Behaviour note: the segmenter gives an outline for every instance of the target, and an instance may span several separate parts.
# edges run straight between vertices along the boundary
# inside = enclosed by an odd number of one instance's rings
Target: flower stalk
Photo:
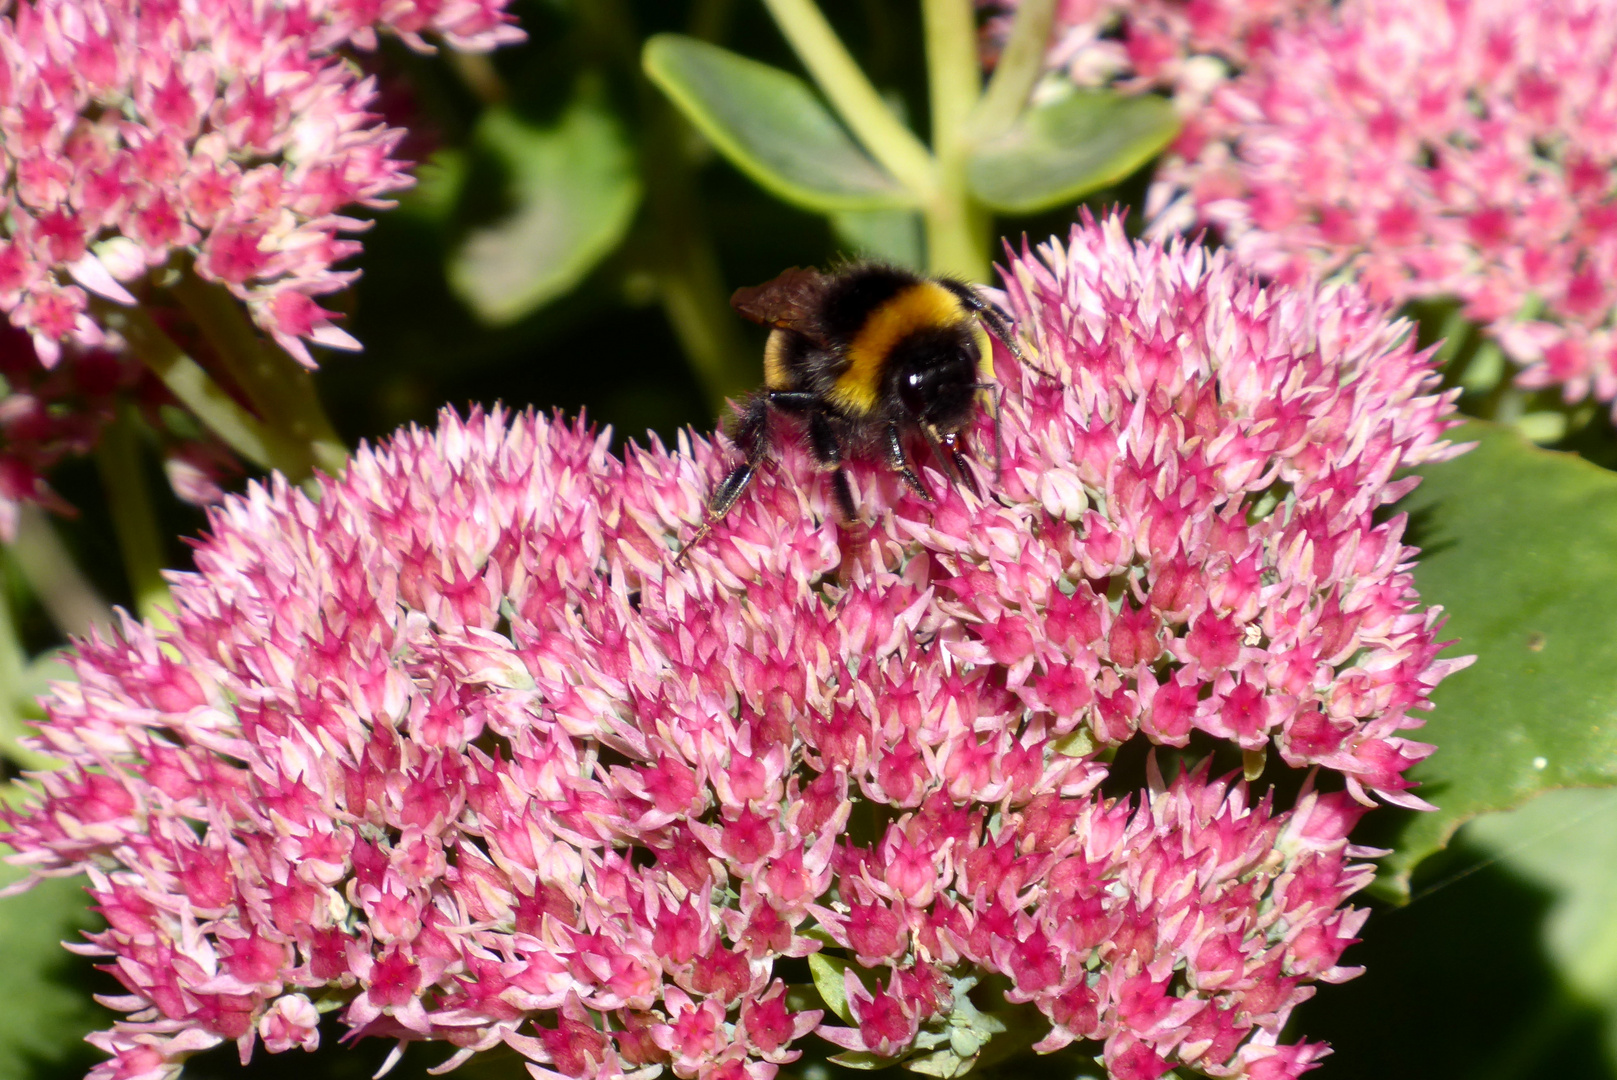
[[[120,406],[116,418],[104,431],[94,453],[105,500],[111,514],[128,581],[139,616],[159,626],[166,625],[173,603],[164,576],[163,543],[143,466],[143,457],[132,408],[126,403]]]
[[[975,140],[994,137],[1011,125],[1023,109],[1043,69],[1047,46],[1055,20],[1056,0],[1022,0],[1017,9],[1008,39],[982,97],[979,101],[969,124],[970,137]]]
[[[930,271],[984,283],[989,279],[988,218],[966,187],[965,165],[970,148],[970,120],[979,102],[981,85],[973,9],[970,0],[925,0],[922,7],[928,74],[932,140],[939,181],[937,189],[923,207],[927,241],[927,258]]]
[[[217,383],[161,329],[143,307],[118,305],[96,298],[91,301],[91,311],[102,325],[120,334],[132,351],[201,422],[244,458],[264,469],[278,469],[294,481],[309,476],[312,462],[307,446],[286,440],[243,407]]]
[[[869,153],[910,193],[923,219],[929,271],[984,283],[990,276],[990,214],[972,195],[965,174],[973,141],[1010,123],[1023,107],[1036,77],[1053,18],[1053,0],[1037,0],[1019,13],[1007,71],[995,79],[988,99],[982,93],[974,9],[969,0],[927,0],[922,4],[933,147],[929,150],[892,112],[858,66],[812,0],[764,0],[780,29],[844,122]]]
[[[334,476],[341,472],[349,450],[336,433],[319,400],[311,372],[275,344],[265,341],[247,318],[239,302],[222,286],[203,280],[188,266],[168,288],[190,315],[232,380],[244,391],[267,426],[274,429],[286,445],[304,444],[307,458],[316,467]]]

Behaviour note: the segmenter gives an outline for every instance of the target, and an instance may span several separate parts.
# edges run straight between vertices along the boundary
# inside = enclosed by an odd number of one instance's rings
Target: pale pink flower
[[[1348,0],[1275,37],[1270,50],[1190,122],[1150,198],[1161,227],[1180,228],[1197,221],[1214,225],[1244,264],[1282,280],[1343,272],[1355,274],[1376,297],[1395,301],[1452,296],[1523,369],[1518,381],[1528,387],[1560,385],[1567,400],[1617,400],[1617,189],[1617,5],[1603,0]]]
[[[1339,960],[1365,917],[1344,902],[1371,877],[1347,835],[1374,793],[1415,806],[1402,771],[1430,749],[1402,736],[1452,663],[1435,660],[1437,613],[1418,608],[1400,518],[1376,513],[1413,484],[1401,471],[1454,453],[1428,358],[1356,292],[1262,288],[1199,248],[1130,247],[1115,219],[1012,260],[1007,282],[1028,360],[998,352],[1000,471],[978,457],[986,504],[928,475],[940,503],[923,503],[876,465],[855,464],[853,482],[871,524],[838,525],[827,484],[791,444],[683,566],[675,563],[732,451],[694,437],[613,457],[605,434],[532,415],[451,415],[362,451],[316,501],[279,481],[216,508],[193,573],[174,577],[174,631],[125,622],[116,639],[81,644],[75,682],[56,687],[38,743],[68,766],[36,777],[43,794],[10,818],[16,861],[42,875],[84,871],[109,925],[85,948],[113,959],[130,1017],[99,1039],[115,1056],[95,1076],[156,1075],[207,1043],[310,1045],[303,1000],[343,995],[342,1021],[362,1035],[445,1042],[452,1063],[504,1042],[532,1060],[535,1077],[770,1078],[809,1037],[892,1059],[945,1051],[968,1063],[979,1035],[967,989],[994,974],[1047,1019],[1040,1050],[1093,1039],[1116,1080],[1153,1080],[1180,1063],[1216,1077],[1295,1078],[1325,1051],[1319,1044],[1276,1044],[1289,1013],[1315,985],[1352,976]],[[1198,731],[1203,742],[1339,775],[1347,790],[1304,789],[1286,807],[1199,766],[1165,779],[1153,756],[1130,772],[1105,764],[1123,741],[1183,748]],[[788,1005],[786,976],[830,942],[844,969],[844,1017]],[[986,415],[976,445],[995,445]]]
[[[1185,109],[1204,103],[1209,93],[1231,73],[1262,55],[1277,31],[1300,20],[1305,14],[1330,6],[1322,0],[1060,0],[1046,58],[1047,67],[1062,71],[1076,86],[1106,86],[1132,93],[1168,88]],[[985,37],[991,52],[1001,47],[1020,0],[978,0],[979,6],[1000,13],[985,23]]]
[[[376,90],[333,50],[348,43],[373,46],[377,24],[424,48],[423,32],[435,33],[460,46],[488,47],[518,35],[499,0],[267,3],[250,0],[199,0],[153,5],[124,0],[22,0],[0,19],[0,310],[31,334],[45,366],[55,365],[63,342],[100,345],[104,334],[87,313],[88,291],[121,303],[134,301],[126,287],[180,250],[194,255],[197,271],[245,300],[257,322],[303,363],[313,366],[305,341],[346,350],[359,347],[313,299],[341,288],[357,273],[332,267],[358,250],[358,243],[338,237],[364,226],[339,212],[347,206],[385,207],[384,196],[409,184],[405,164],[389,156],[402,133],[383,126],[369,110]]]

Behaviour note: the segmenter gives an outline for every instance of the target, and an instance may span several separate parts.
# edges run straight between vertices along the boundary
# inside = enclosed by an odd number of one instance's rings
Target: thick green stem
[[[258,420],[227,393],[159,327],[144,308],[123,306],[92,298],[92,313],[101,325],[118,332],[141,361],[158,376],[181,403],[237,453],[262,468],[278,469],[295,482],[309,476],[312,464],[309,444],[292,442]]]
[[[967,123],[980,98],[980,68],[977,54],[975,25],[971,0],[923,0],[922,9],[928,72],[933,152],[941,162],[959,157],[967,138]]]
[[[122,406],[115,421],[104,432],[94,454],[138,615],[157,626],[166,623],[172,600],[163,574],[163,540],[153,508],[149,485],[142,469],[142,453],[130,407]]]
[[[37,506],[25,503],[20,507],[15,538],[9,546],[13,559],[54,624],[64,636],[85,636],[94,627],[106,628],[113,625],[112,611],[83,574],[63,544],[45,511]]]
[[[882,99],[812,0],[763,0],[790,45],[838,113],[865,149],[924,204],[932,199],[938,186],[937,166],[924,144],[903,124]]]
[[[972,0],[923,0],[922,8],[926,42],[933,143],[939,181],[936,191],[922,205],[927,237],[928,270],[976,282],[986,281],[989,273],[989,242],[988,217],[970,194],[965,175],[971,119],[981,93]]]
[[[310,371],[261,335],[244,314],[239,302],[224,287],[202,280],[187,267],[169,289],[179,299],[213,349],[222,366],[252,402],[265,424],[277,430],[285,442],[307,444],[309,461],[331,475],[341,474],[349,451],[335,431],[320,402]]]
[[[944,185],[938,196],[923,207],[927,246],[927,265],[930,272],[976,283],[986,283],[990,277],[989,236],[989,218],[970,196],[962,172],[948,169]]]
[[[1000,134],[1016,120],[1025,105],[1042,71],[1056,9],[1056,0],[1020,0],[1006,45],[987,88],[970,121],[969,132],[972,139],[985,139]]]

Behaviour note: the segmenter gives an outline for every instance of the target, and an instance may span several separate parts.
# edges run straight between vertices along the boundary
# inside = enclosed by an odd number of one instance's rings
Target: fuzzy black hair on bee
[[[860,517],[843,466],[850,458],[885,460],[920,498],[932,499],[906,453],[905,440],[916,432],[926,441],[952,482],[962,482],[980,496],[962,452],[962,436],[975,417],[979,391],[990,388],[979,380],[980,328],[985,328],[1019,356],[1007,319],[967,284],[947,278],[931,278],[882,263],[856,262],[831,272],[793,267],[766,284],[737,290],[731,302],[745,317],[772,328],[764,353],[765,385],[745,401],[731,434],[744,459],[719,484],[710,501],[706,520],[677,558],[682,559],[731,509],[761,469],[778,437],[781,415],[795,418],[817,465],[830,474],[833,496],[846,521]]]

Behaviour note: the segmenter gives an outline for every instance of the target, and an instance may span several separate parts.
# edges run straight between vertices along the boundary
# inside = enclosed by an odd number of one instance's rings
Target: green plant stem
[[[936,163],[924,144],[892,113],[812,0],[763,0],[790,45],[848,127],[867,151],[923,203],[931,202],[939,185]]]
[[[971,0],[923,0],[922,9],[928,72],[933,152],[940,160],[957,156],[966,139],[968,120],[977,106],[980,96],[980,72],[976,46],[976,35]]]
[[[266,424],[278,430],[285,442],[306,444],[312,465],[337,476],[345,466],[349,450],[336,433],[319,400],[311,372],[275,344],[264,339],[248,319],[238,301],[222,286],[202,280],[188,267],[169,288],[191,316],[232,379],[244,391]]]
[[[1009,128],[1023,110],[1042,70],[1056,9],[1056,0],[1020,0],[1006,45],[982,98],[977,105],[969,124],[970,137],[974,140],[991,138]]]
[[[142,469],[142,455],[131,409],[125,404],[112,424],[104,432],[94,455],[138,615],[157,626],[166,623],[173,604],[163,572],[163,542],[153,507],[149,485]]]
[[[981,93],[972,0],[923,0],[922,9],[926,46],[933,146],[939,181],[937,189],[923,203],[929,271],[977,282],[987,281],[989,271],[987,216],[971,196],[964,175],[969,144],[969,125]]]
[[[232,398],[156,324],[145,308],[120,306],[97,298],[91,298],[91,312],[100,324],[121,334],[133,352],[198,419],[241,456],[260,467],[279,470],[296,482],[308,476],[312,466],[308,444],[291,442],[261,422]]]
[[[94,627],[108,628],[114,624],[112,611],[67,552],[45,511],[37,506],[25,503],[20,507],[15,538],[9,546],[12,557],[51,620],[63,635],[84,636]]]

